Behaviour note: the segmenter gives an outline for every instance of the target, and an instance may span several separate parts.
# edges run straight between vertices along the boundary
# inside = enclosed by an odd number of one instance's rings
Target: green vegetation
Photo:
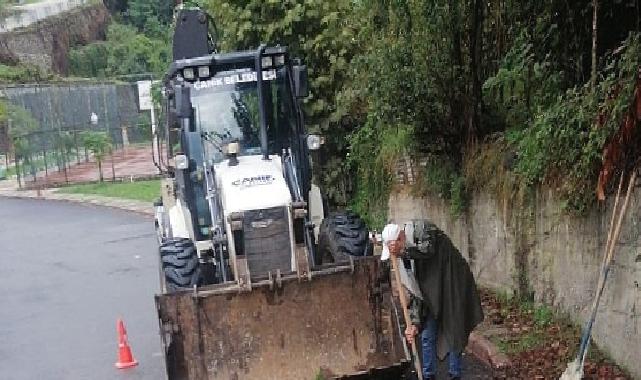
[[[570,361],[576,357],[577,343],[581,337],[581,329],[572,322],[567,315],[559,313],[547,306],[535,304],[530,300],[503,294],[495,294],[486,290],[481,290],[485,315],[484,335],[494,343],[500,350],[507,355],[512,364],[505,373],[497,372],[498,376],[513,379],[538,378],[557,379]],[[613,378],[629,378],[625,371],[614,364],[593,342],[588,353],[586,364],[586,373],[611,373]]]
[[[106,132],[90,131],[84,132],[82,137],[84,146],[92,153],[97,162],[98,168],[99,170],[100,182],[104,181],[102,166],[102,163],[105,156],[107,154],[111,151],[112,147],[110,136]]]
[[[517,339],[496,339],[494,342],[502,353],[509,354],[516,354],[531,350],[539,346],[545,342],[544,335],[539,332],[535,331],[533,332],[529,332],[521,336]]]
[[[170,27],[173,11],[172,1],[160,0],[132,0],[127,2],[127,8],[121,13],[114,16],[115,20],[108,28],[106,41],[93,43],[88,45],[74,48],[70,52],[70,74],[79,77],[109,78],[127,75],[150,73],[160,75],[166,70],[170,62]]]
[[[7,167],[7,176],[13,176],[18,174],[22,177],[27,173],[35,174],[46,169],[56,168],[60,170],[72,162],[78,159],[78,155],[82,153],[81,147],[100,158],[99,167],[105,155],[110,152],[111,146],[108,135],[103,132],[88,132],[79,136],[70,131],[58,130],[39,130],[38,122],[29,111],[17,105],[0,101],[0,123],[10,127],[9,137],[10,141],[9,152],[0,152],[4,154],[8,154],[11,159],[15,159],[14,164]]]
[[[324,189],[333,204],[346,204],[350,202],[352,179],[357,169],[347,162],[351,134],[356,131],[359,123],[351,122],[348,115],[344,118],[336,114],[338,107],[337,97],[339,89],[346,84],[353,69],[349,64],[360,49],[358,35],[360,24],[358,12],[362,11],[364,3],[342,0],[270,1],[254,0],[205,0],[199,2],[211,13],[218,27],[221,51],[255,48],[262,42],[288,46],[293,56],[303,58],[308,67],[312,95],[305,101],[306,121],[311,132],[323,134],[327,139],[322,154],[325,158],[321,170],[316,170],[316,181],[324,184]]]
[[[8,15],[9,11],[9,7],[13,2],[10,0],[0,0],[0,17],[4,17]]]
[[[605,145],[615,133],[629,108],[641,59],[639,39],[641,6],[636,1],[598,2],[596,41],[593,41],[593,0],[530,2],[486,2],[479,0],[377,0],[357,1],[339,0],[273,1],[251,0],[198,0],[199,4],[211,13],[218,27],[220,51],[254,48],[262,42],[286,45],[309,66],[312,94],[304,103],[310,131],[326,135],[322,162],[317,162],[316,179],[326,190],[331,205],[348,205],[364,215],[371,224],[378,225],[386,220],[386,202],[392,187],[398,158],[405,155],[427,162],[416,187],[417,192],[437,195],[450,202],[452,215],[464,213],[470,195],[481,190],[493,192],[497,196],[525,202],[536,188],[543,186],[555,190],[570,212],[584,213],[594,205],[596,182]],[[116,16],[116,22],[109,29],[107,41],[75,49],[71,54],[73,75],[106,77],[147,72],[162,73],[168,64],[172,8],[170,0],[130,0]]]
[[[411,148],[411,129],[405,126],[395,127],[378,123],[372,119],[368,124],[350,136],[351,150],[349,158],[346,163],[349,169],[354,170],[359,178],[360,185],[354,195],[352,202],[353,209],[362,214],[368,225],[378,228],[382,228],[386,221],[386,213],[387,198],[393,183],[393,178],[391,174],[395,172],[394,167],[401,155]],[[367,166],[359,164],[367,161]]]
[[[499,295],[494,295],[500,306],[498,310],[499,320],[508,320],[508,334],[493,337],[492,339],[501,352],[508,354],[517,354],[535,349],[547,343],[549,339],[549,328],[558,324],[562,318],[556,315],[554,311],[549,307],[544,305],[537,305],[530,301],[523,301],[518,298]],[[573,334],[575,329],[570,329]]]
[[[0,100],[0,123],[8,124],[10,119],[12,127],[9,133],[9,137],[15,145],[14,149],[17,154],[24,154],[28,149],[27,145],[29,143],[24,139],[24,135],[29,133],[36,129],[37,125],[37,122],[27,110],[21,107]]]
[[[2,64],[0,64],[0,83],[25,83],[42,81],[51,78],[50,74],[43,73],[38,67],[24,64],[14,66]]]
[[[148,181],[107,183],[87,184],[77,185],[69,187],[61,188],[59,192],[71,194],[83,194],[134,200],[152,202],[159,198],[160,194],[160,180],[152,180]]]
[[[640,61],[637,17],[641,7],[633,1],[600,2],[597,26],[609,26],[598,29],[592,64],[592,0],[532,2],[485,2],[478,0],[419,1],[407,0],[268,2],[256,0],[201,1],[213,13],[220,30],[222,51],[256,47],[261,42],[288,45],[294,53],[303,57],[310,68],[312,95],[304,104],[314,131],[320,131],[328,137],[319,178],[329,195],[331,205],[349,204],[375,224],[385,220],[387,194],[391,191],[396,159],[404,153],[428,161],[417,190],[449,199],[453,215],[464,211],[470,194],[481,189],[496,190],[496,195],[524,200],[535,187],[546,186],[555,190],[571,212],[586,212],[594,203],[594,193],[603,147],[619,126],[630,102]]]

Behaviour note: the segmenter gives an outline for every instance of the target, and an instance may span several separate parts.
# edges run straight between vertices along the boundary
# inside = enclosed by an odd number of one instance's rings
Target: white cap
[[[391,241],[397,240],[401,232],[401,228],[396,224],[389,224],[384,227],[381,235],[383,242],[383,248],[381,256],[381,260],[384,261],[388,260],[390,256],[390,253],[388,245]]]

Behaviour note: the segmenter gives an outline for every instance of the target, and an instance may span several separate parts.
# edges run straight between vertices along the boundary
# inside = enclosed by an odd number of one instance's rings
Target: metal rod
[[[46,149],[43,149],[43,157],[45,172],[45,179],[48,180],[48,165],[46,153]]]
[[[76,160],[77,164],[80,164],[80,156],[79,151],[77,131],[74,130],[73,132],[74,138],[74,142],[76,154]]]
[[[256,53],[255,63],[257,84],[260,130],[260,134],[261,150],[264,160],[269,160],[268,142],[267,123],[267,118],[264,100],[265,100],[263,87],[262,64],[262,59],[266,44],[261,44]]]
[[[110,151],[111,164],[112,174],[112,183],[116,181],[116,177],[115,170],[114,161],[113,148],[111,148]]]
[[[598,309],[608,276],[612,260],[614,256],[616,243],[618,239],[622,223],[628,208],[631,193],[632,193],[637,174],[636,167],[635,167],[629,181],[626,196],[622,207],[617,216],[617,221],[608,251],[606,256],[597,288],[597,294],[593,303],[590,317],[585,327],[577,357],[582,369],[587,353],[587,349],[590,339],[592,329]],[[616,208],[613,213],[617,212]]]

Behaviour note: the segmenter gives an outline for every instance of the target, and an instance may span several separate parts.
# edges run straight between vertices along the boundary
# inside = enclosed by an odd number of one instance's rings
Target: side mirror
[[[305,98],[309,96],[308,77],[308,73],[306,65],[297,65],[293,67],[293,71],[295,90],[295,94],[296,98],[301,99]]]
[[[179,86],[175,88],[175,104],[176,116],[179,118],[190,118],[192,115],[192,106],[189,87]]]

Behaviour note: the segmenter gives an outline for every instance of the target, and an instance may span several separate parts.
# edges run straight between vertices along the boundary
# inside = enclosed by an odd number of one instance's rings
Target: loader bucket
[[[185,292],[156,296],[169,380],[208,380],[277,379],[281,380],[350,379],[402,379],[407,366],[404,348],[400,339],[398,320],[393,305],[388,277],[380,268],[380,264],[375,258],[365,258],[343,267],[326,267],[313,273],[312,281],[299,281],[295,274],[283,277],[281,287],[262,283],[249,292],[240,292],[236,289],[217,286],[202,288],[195,292]]]

